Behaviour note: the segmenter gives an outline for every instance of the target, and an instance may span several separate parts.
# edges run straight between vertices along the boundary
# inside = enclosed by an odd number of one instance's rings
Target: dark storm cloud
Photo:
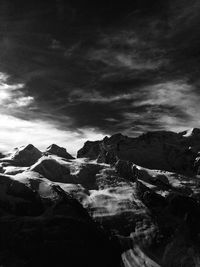
[[[188,7],[186,1],[180,5],[180,1],[125,1],[119,5],[113,1],[51,1],[30,1],[30,3],[19,1],[19,5],[14,5],[7,1],[2,4],[0,50],[0,72],[10,74],[9,80],[11,84],[22,84],[24,85],[5,94],[5,85],[2,90],[3,106],[2,112],[17,118],[29,121],[41,121],[50,123],[57,129],[79,132],[86,129],[95,129],[101,133],[111,134],[119,131],[133,135],[148,130],[168,129],[181,130],[188,126],[198,126],[199,98],[197,75],[197,59],[199,38],[196,33],[198,22],[197,10],[199,6],[196,0]],[[194,47],[191,52],[191,42]],[[180,21],[185,21],[183,26]]]

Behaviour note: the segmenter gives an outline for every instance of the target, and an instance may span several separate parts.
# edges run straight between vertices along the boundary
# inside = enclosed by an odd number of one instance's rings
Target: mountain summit
[[[179,133],[164,131],[149,132],[134,138],[128,137],[121,134],[117,134],[110,137],[105,137],[103,140],[94,142],[86,142],[82,149],[79,150],[77,156],[95,159],[99,162],[103,162],[109,164],[115,162],[119,159],[130,161],[138,165],[151,169],[156,169],[175,172],[185,174],[198,174],[199,170],[198,160],[200,152],[200,129],[195,128]]]
[[[21,147],[8,157],[0,158],[0,209],[1,239],[0,262],[3,266],[63,266],[63,260],[70,266],[79,267],[115,267],[144,266],[148,267],[197,266],[200,258],[200,237],[199,172],[200,155],[199,146],[200,142],[199,129],[194,129],[180,133],[166,132],[149,132],[135,138],[130,138],[119,133],[95,142],[87,141],[79,151],[77,160],[70,156],[65,149],[53,144],[44,151],[40,151],[32,145]]]

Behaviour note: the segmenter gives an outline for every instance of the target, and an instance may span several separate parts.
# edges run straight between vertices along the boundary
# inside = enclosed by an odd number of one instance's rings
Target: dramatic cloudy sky
[[[179,131],[192,127],[200,127],[199,119],[200,109],[199,77],[200,43],[200,0],[125,0],[118,4],[113,0],[102,1],[98,0],[75,0],[71,1],[57,0],[42,1],[36,0],[25,1],[21,0],[0,0],[0,142],[0,150],[4,151],[23,144],[32,143],[42,149],[52,143],[67,147],[69,151],[73,153],[88,139],[93,140],[100,139],[104,136],[119,132],[133,136],[149,130],[172,130]]]

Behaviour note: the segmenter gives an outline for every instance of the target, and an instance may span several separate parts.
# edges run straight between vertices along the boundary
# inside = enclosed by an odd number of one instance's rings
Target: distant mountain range
[[[81,267],[99,266],[117,267],[144,266],[148,267],[199,266],[200,258],[200,241],[199,236],[200,210],[199,169],[200,129],[192,129],[180,133],[168,132],[149,132],[133,139],[119,133],[95,142],[88,141],[78,152],[78,158],[73,158],[65,149],[53,144],[43,152],[32,145],[16,148],[13,153],[0,159],[0,217],[1,233],[0,265],[5,266],[63,266],[63,260],[68,266]]]

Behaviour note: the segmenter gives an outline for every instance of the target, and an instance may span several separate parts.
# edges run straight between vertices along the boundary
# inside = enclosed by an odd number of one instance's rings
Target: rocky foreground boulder
[[[110,137],[105,137],[103,140],[95,142],[87,142],[82,149],[78,151],[77,157],[84,157],[92,159],[96,159],[100,162],[104,162],[110,164],[114,163],[119,159],[132,162],[140,166],[152,169],[156,169],[188,174],[199,174],[200,139],[200,129],[193,129],[180,133],[168,132],[164,131],[150,132],[143,134],[138,137],[133,138],[117,134]]]

